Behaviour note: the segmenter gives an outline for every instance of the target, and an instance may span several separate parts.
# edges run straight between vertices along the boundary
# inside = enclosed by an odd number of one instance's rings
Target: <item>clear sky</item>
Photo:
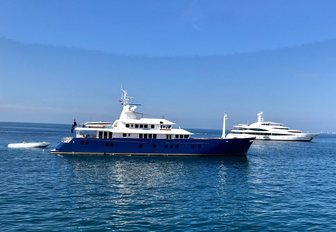
[[[117,1],[89,0],[20,0],[0,0],[0,121],[71,122],[74,115],[80,120],[114,120],[120,109],[116,104],[121,83],[139,101],[144,105],[143,109],[157,116],[164,115],[184,127],[220,128],[223,111],[229,113],[229,124],[255,121],[258,111],[264,111],[266,119],[283,122],[291,127],[319,131],[336,131],[336,111],[331,105],[336,96],[336,63],[335,59],[336,43],[336,2],[324,0],[158,0],[123,0]]]

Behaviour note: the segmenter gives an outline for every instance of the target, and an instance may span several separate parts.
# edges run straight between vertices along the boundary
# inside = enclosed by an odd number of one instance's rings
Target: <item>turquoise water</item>
[[[7,143],[26,141],[46,141],[52,143],[51,148],[57,144],[62,137],[69,135],[70,126],[63,125],[10,123],[0,123],[0,231],[233,231],[261,231],[265,230],[282,231],[336,231],[336,137],[332,135],[321,135],[310,143],[290,142],[254,142],[246,158],[223,157],[219,158],[193,157],[65,157],[48,154],[49,149],[7,149]],[[211,130],[194,130],[199,137],[219,136],[222,132]]]

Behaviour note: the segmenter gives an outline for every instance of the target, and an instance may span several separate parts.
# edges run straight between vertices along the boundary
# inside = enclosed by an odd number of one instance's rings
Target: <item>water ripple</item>
[[[5,145],[11,141],[20,140],[29,135],[29,127],[2,124],[2,130],[0,124],[0,219],[1,231],[191,231],[336,231],[336,181],[334,177],[336,168],[336,137],[330,136],[317,138],[313,143],[290,143],[258,142],[254,143],[247,157],[233,158],[179,157],[67,157],[50,155],[47,150],[32,149],[24,150],[9,149]],[[48,133],[43,133],[43,125],[35,125],[30,135],[33,140],[45,140],[46,134],[49,142],[56,144],[61,136],[67,136],[67,127],[54,125],[45,125]],[[1,133],[3,129],[11,133]],[[56,130],[55,134],[49,133]]]

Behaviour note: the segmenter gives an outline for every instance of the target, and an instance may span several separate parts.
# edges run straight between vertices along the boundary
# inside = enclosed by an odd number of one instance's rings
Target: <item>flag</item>
[[[71,133],[74,133],[74,129],[76,128],[77,124],[75,119],[74,119],[71,129]]]

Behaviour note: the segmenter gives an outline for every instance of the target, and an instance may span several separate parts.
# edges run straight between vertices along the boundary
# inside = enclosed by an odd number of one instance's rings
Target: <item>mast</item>
[[[263,112],[260,112],[256,115],[258,115],[258,122],[259,124],[264,121],[263,116]]]
[[[222,133],[222,137],[220,138],[225,138],[226,136],[226,131],[225,133],[226,127],[226,121],[228,118],[226,113],[225,112],[223,119],[223,124]]]

